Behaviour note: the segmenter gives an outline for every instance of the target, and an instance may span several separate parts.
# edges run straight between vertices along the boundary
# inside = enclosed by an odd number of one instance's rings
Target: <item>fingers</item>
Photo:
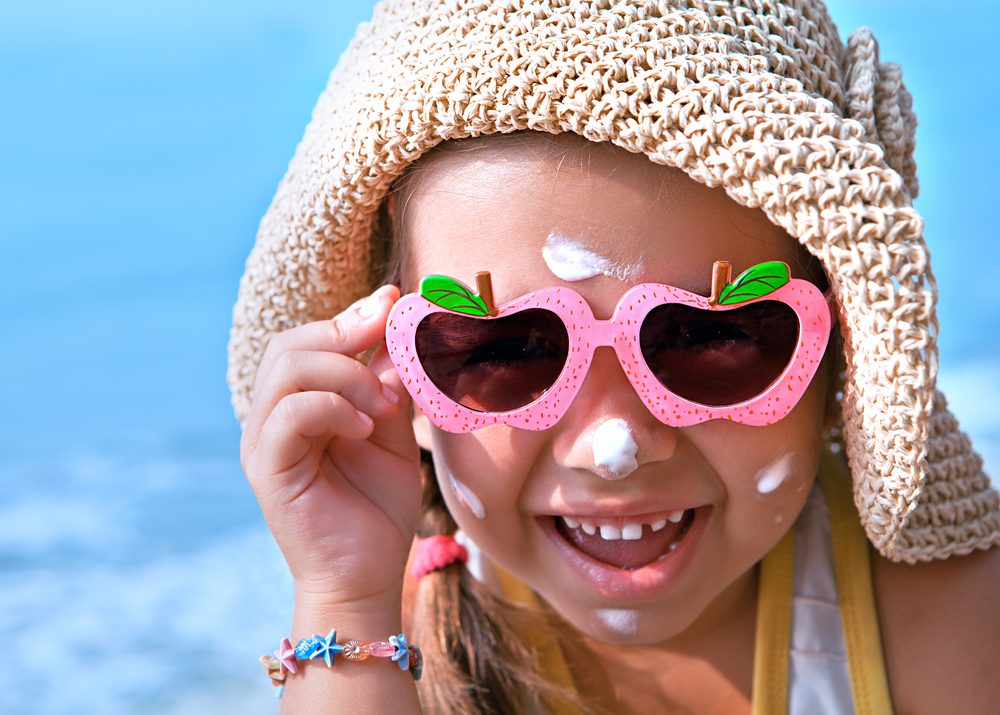
[[[291,351],[328,351],[348,355],[354,355],[364,351],[381,341],[385,334],[385,324],[390,307],[399,297],[399,289],[393,285],[384,285],[365,298],[358,301],[330,320],[322,320],[295,327],[273,336],[266,349],[257,372],[258,380],[271,371],[274,362],[281,354]]]
[[[388,391],[397,396],[399,403],[399,408],[375,420],[375,426],[370,441],[386,449],[402,456],[418,460],[419,452],[412,425],[411,400],[389,358],[386,346],[383,344],[378,347],[369,360],[368,369],[381,383],[384,391]]]
[[[386,410],[386,405],[373,402],[381,389],[374,377],[366,378],[363,372],[364,366],[347,356],[366,350],[383,339],[389,310],[399,296],[398,288],[387,284],[330,320],[318,321],[293,328],[276,335],[269,343],[257,371],[253,403],[244,428],[243,441],[251,450],[255,448],[261,426],[282,396],[293,391],[328,390],[338,393],[352,385],[358,385],[349,397],[373,417]],[[347,381],[345,373],[351,370],[356,382]],[[324,365],[321,355],[325,355],[330,360]],[[339,363],[331,362],[337,358],[342,358]]]
[[[385,389],[373,371],[353,358],[335,353],[319,351],[288,351],[276,358],[269,373],[263,376],[258,384],[251,417],[246,426],[249,444],[254,444],[260,425],[285,396],[297,392],[309,392],[314,391],[335,393],[343,397],[357,409],[373,418],[378,419],[396,411],[399,399],[396,393]]]
[[[310,391],[288,394],[282,398],[263,424],[256,448],[251,459],[252,467],[248,472],[248,477],[256,492],[259,485],[254,482],[286,471],[300,463],[323,437],[341,436],[350,439],[364,439],[372,432],[373,420],[357,410],[342,396],[327,392]],[[302,470],[307,473],[314,470]]]
[[[385,354],[384,338],[388,313],[400,294],[396,286],[386,286],[333,318],[290,329],[276,336],[267,347],[257,373],[252,404],[241,442],[241,465],[297,581],[328,582],[331,564],[393,563],[412,539],[419,513],[421,490],[419,455],[410,424],[409,399]],[[372,369],[353,357],[377,345]],[[359,587],[370,591],[376,578],[364,573],[356,578]],[[364,534],[399,532],[401,539],[370,539]],[[384,578],[380,590],[396,588],[395,576]],[[351,567],[351,574],[364,571]]]

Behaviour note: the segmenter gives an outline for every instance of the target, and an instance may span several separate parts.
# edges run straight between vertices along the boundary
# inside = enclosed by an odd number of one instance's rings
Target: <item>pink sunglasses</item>
[[[418,408],[439,428],[454,433],[468,432],[498,423],[536,431],[550,428],[564,415],[583,382],[597,346],[612,346],[622,367],[644,405],[662,422],[671,426],[688,426],[719,417],[750,425],[768,425],[783,419],[795,406],[814,377],[827,345],[834,313],[827,297],[809,281],[791,278],[787,263],[773,261],[755,265],[732,280],[728,262],[715,262],[711,297],[704,297],[669,285],[642,283],[624,292],[610,320],[596,320],[588,303],[575,291],[561,286],[537,290],[496,308],[489,273],[477,273],[478,294],[457,280],[440,275],[423,278],[420,292],[403,296],[391,309],[385,333],[389,357]]]

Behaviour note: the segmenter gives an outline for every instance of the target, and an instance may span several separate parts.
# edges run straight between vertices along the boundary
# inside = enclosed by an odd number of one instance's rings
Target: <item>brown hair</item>
[[[418,692],[424,712],[463,715],[474,713],[503,715],[522,712],[532,705],[539,706],[546,697],[572,702],[583,709],[576,694],[548,681],[537,655],[521,636],[531,630],[556,639],[565,629],[551,611],[543,606],[540,610],[508,601],[490,590],[461,565],[454,565],[424,576],[417,584],[409,614],[403,614],[407,629],[423,651],[426,675],[418,684]],[[429,452],[421,451],[424,476],[423,520],[417,535],[454,534],[458,527],[448,512],[438,487]]]
[[[583,702],[579,695],[548,680],[537,655],[520,636],[532,630],[569,645],[576,637],[568,625],[543,603],[538,610],[507,600],[491,591],[463,566],[451,566],[424,576],[416,587],[409,612],[403,615],[407,630],[424,653],[426,677],[418,683],[418,692],[424,711],[443,714],[494,713],[520,713],[548,698],[570,702],[588,714],[598,712],[595,706]],[[496,141],[513,142],[518,146],[537,145],[539,137],[564,160],[574,146],[533,130],[519,132],[443,142],[413,162],[394,184],[379,208],[372,239],[374,285],[390,282],[400,284],[407,261],[406,242],[402,230],[402,220],[413,179],[427,169],[427,159],[441,154],[496,149]],[[458,530],[440,493],[430,453],[421,449],[424,488],[423,517],[417,536],[452,535]],[[799,245],[799,264],[806,276],[825,291],[829,282],[818,260]],[[842,360],[839,340],[831,340],[837,359],[835,375],[839,374]],[[389,210],[388,201],[401,200],[394,213]],[[840,380],[834,378],[831,393],[838,390]],[[584,146],[594,145],[579,137],[572,137]]]

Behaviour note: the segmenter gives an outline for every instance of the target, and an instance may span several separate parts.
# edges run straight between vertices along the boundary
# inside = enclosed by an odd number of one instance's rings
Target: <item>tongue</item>
[[[568,528],[561,519],[557,519],[557,527],[564,538],[581,551],[596,560],[623,569],[635,569],[653,562],[665,553],[672,542],[676,540],[684,526],[684,522],[675,524],[669,522],[661,531],[653,532],[649,525],[643,525],[642,538],[635,540],[604,540],[599,534],[587,535],[581,528]]]

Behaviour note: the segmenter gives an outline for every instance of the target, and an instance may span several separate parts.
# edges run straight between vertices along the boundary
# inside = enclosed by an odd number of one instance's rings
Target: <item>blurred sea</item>
[[[233,434],[205,435],[176,442],[145,438],[110,449],[57,450],[0,459],[0,482],[5,490],[0,515],[0,634],[8,660],[7,681],[0,691],[0,711],[6,715],[222,713],[276,713],[273,689],[255,661],[261,653],[272,650],[290,623],[292,588],[283,560],[266,529],[233,454]]]
[[[1,715],[87,715],[276,712],[273,690],[256,662],[290,627],[291,581],[239,467],[237,430],[225,384],[226,342],[239,278],[257,227],[330,71],[357,25],[371,15],[372,0],[321,0],[130,3],[119,0],[0,3],[0,347],[0,637],[8,665],[0,695]],[[922,191],[919,201],[941,289],[942,384],[958,417],[991,467],[1000,466],[1000,298],[991,275],[1000,261],[993,212],[1000,129],[1000,90],[995,74],[966,69],[996,66],[1000,5],[979,8],[960,57],[927,51],[940,45],[937,2],[830,0],[830,10],[844,35],[864,23],[874,27],[884,59],[902,63],[920,121],[917,155]],[[944,86],[963,101],[939,101]]]

